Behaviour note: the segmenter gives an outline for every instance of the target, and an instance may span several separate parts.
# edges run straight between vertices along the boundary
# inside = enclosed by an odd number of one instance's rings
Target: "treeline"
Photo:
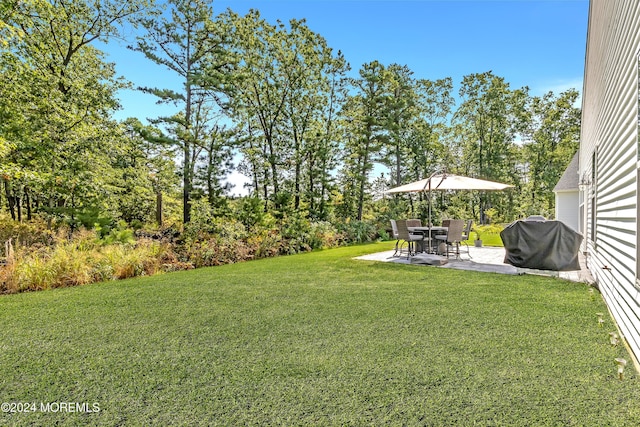
[[[575,90],[532,97],[527,87],[513,89],[505,79],[489,71],[465,76],[455,94],[452,78],[430,80],[417,77],[407,66],[369,61],[352,74],[347,60],[301,20],[268,23],[255,10],[242,17],[230,10],[215,15],[211,3],[199,0],[168,0],[161,8],[149,0],[13,0],[0,4],[0,162],[2,208],[16,221],[30,221],[36,216],[52,225],[65,223],[73,230],[83,226],[109,227],[120,221],[137,228],[156,223],[187,224],[196,219],[206,225],[222,218],[267,214],[284,229],[292,223],[368,224],[383,231],[390,217],[425,216],[423,196],[379,197],[383,189],[426,177],[439,170],[514,184],[514,190],[491,194],[465,193],[441,195],[435,201],[439,215],[473,218],[478,222],[507,221],[530,214],[554,215],[553,188],[578,147],[580,111],[574,105],[579,93]],[[142,61],[152,61],[172,72],[180,87],[163,87],[149,75],[149,86],[139,89],[156,96],[159,103],[175,104],[177,113],[144,124],[136,119],[114,121],[113,114],[118,108],[117,91],[131,85],[117,75],[96,42],[110,43],[125,39]],[[251,179],[248,200],[232,200],[226,177],[235,168]],[[375,178],[379,165],[389,174]]]

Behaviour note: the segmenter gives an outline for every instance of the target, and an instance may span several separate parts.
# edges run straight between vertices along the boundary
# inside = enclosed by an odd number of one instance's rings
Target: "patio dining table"
[[[418,227],[407,227],[410,232],[414,234],[421,234],[425,236],[425,240],[421,241],[416,241],[416,252],[425,252],[432,253],[432,250],[435,249],[430,243],[435,241],[435,236],[447,233],[448,229],[447,227],[439,226],[420,226]],[[425,243],[428,243],[425,251]]]

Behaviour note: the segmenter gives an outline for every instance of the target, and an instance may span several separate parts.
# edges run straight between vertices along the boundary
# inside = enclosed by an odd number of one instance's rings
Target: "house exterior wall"
[[[564,191],[555,193],[555,219],[563,222],[576,231],[579,231],[579,214],[578,210],[579,202],[579,192],[577,191]]]
[[[610,310],[636,357],[640,358],[640,288],[637,284],[638,266],[637,224],[638,220],[638,58],[640,47],[640,3],[636,0],[591,0],[590,6],[582,106],[582,119],[579,173],[582,191],[580,197],[581,231],[585,236],[584,248],[587,253],[587,263]]]

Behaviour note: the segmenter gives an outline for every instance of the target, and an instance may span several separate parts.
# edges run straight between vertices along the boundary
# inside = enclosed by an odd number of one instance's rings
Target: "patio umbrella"
[[[435,190],[502,190],[513,186],[511,185],[485,180],[463,176],[443,173],[433,175],[429,178],[417,181],[387,190],[386,193],[421,192]]]
[[[431,227],[431,190],[492,190],[490,191],[502,190],[514,186],[497,182],[446,173],[434,173],[428,178],[393,188],[385,191],[386,194],[419,192],[428,191],[428,209],[429,227]]]

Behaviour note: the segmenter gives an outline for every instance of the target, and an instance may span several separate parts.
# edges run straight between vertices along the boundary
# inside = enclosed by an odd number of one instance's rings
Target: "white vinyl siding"
[[[640,8],[638,0],[591,0],[583,93],[580,159],[580,176],[589,178],[590,182],[582,196],[585,201],[584,214],[588,256],[587,263],[610,309],[636,356],[640,358],[640,292],[636,285],[638,259],[637,237],[638,217],[638,57],[640,45]],[[591,170],[595,160],[595,170]]]
[[[579,220],[578,216],[579,202],[579,194],[577,190],[575,191],[564,191],[556,193],[556,208],[555,219],[563,222],[575,230],[579,232]]]

